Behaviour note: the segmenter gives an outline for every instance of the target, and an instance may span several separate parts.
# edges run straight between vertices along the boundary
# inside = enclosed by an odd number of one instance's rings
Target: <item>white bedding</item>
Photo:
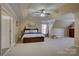
[[[24,34],[22,38],[22,39],[26,37],[26,38],[35,37],[44,37],[44,35],[42,34]]]
[[[36,30],[25,30],[25,33],[35,32],[39,32]]]

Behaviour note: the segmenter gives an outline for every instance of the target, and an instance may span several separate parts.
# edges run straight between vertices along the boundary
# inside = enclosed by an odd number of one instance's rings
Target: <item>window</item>
[[[42,24],[41,28],[42,26],[41,30],[43,34],[46,34],[47,29],[46,31],[47,28],[47,24]]]

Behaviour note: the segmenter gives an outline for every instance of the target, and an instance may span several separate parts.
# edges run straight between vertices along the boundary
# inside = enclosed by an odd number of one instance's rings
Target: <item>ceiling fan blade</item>
[[[46,13],[49,15],[50,15],[50,13]]]
[[[41,9],[37,11],[40,13],[44,13],[45,9]]]
[[[41,9],[41,10],[34,11],[33,14],[39,15],[43,14],[47,16],[51,15],[50,14],[47,9],[47,12],[45,9]]]

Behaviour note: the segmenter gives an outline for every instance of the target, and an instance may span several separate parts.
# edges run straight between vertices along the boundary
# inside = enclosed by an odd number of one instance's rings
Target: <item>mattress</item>
[[[22,39],[26,37],[26,38],[37,37],[46,37],[42,34],[24,34],[22,38]]]

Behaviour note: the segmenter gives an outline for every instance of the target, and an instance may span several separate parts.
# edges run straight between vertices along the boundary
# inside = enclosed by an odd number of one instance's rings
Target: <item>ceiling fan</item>
[[[46,9],[40,9],[42,10],[38,10],[32,13],[34,14],[42,16],[49,16],[51,14],[47,12]]]

